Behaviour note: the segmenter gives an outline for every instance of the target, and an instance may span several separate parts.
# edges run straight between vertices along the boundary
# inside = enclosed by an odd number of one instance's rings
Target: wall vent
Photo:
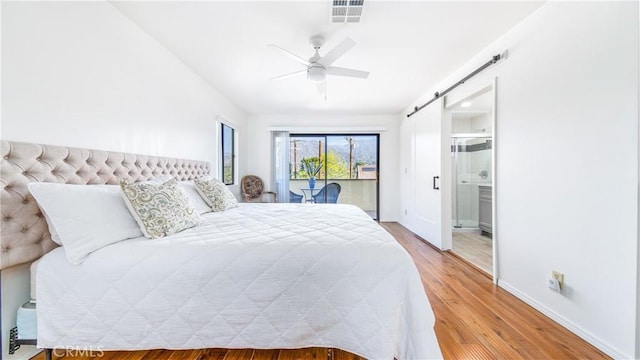
[[[332,15],[332,23],[355,23],[359,22],[362,14],[364,0],[333,0]]]

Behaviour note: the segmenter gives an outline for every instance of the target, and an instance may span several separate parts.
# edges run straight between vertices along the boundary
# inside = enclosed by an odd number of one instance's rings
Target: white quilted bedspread
[[[433,329],[434,317],[415,266],[407,252],[383,229],[358,208],[348,205],[264,204],[242,204],[239,208],[204,215],[202,225],[162,239],[137,238],[120,242],[95,251],[80,266],[68,263],[62,248],[55,249],[44,257],[37,268],[38,347],[46,348],[71,346],[105,350],[220,348],[298,348],[314,346],[340,348],[371,359],[425,359],[442,358]]]

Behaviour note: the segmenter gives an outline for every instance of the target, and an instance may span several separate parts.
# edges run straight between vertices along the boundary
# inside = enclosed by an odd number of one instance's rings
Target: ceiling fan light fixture
[[[273,44],[268,45],[279,50],[284,54],[305,66],[306,70],[301,70],[291,73],[277,76],[271,80],[287,78],[306,71],[308,80],[315,84],[319,92],[326,101],[327,97],[326,92],[327,83],[326,78],[328,75],[354,78],[366,79],[370,73],[364,71],[334,66],[331,65],[357,44],[351,38],[346,38],[323,56],[320,56],[319,51],[324,42],[324,38],[320,35],[312,36],[309,43],[314,47],[315,53],[312,57],[307,60],[285,49]]]
[[[308,68],[307,72],[307,76],[310,81],[318,83],[319,82],[323,82],[326,78],[326,70],[323,66],[313,65]]]

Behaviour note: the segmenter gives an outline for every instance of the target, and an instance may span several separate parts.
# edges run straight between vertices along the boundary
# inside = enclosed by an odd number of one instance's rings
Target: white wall
[[[416,170],[416,163],[415,144],[416,130],[415,125],[416,117],[410,117],[408,118],[403,115],[397,118],[400,123],[399,132],[399,181],[398,179],[399,187],[398,192],[400,196],[400,213],[397,221],[414,232],[416,232],[415,219],[417,190],[415,178]]]
[[[640,231],[639,229],[637,240],[638,245],[637,248],[637,258],[636,265],[637,273],[636,278],[637,282],[636,293],[636,336],[640,338],[640,267]],[[637,175],[639,180],[640,178],[640,143],[637,149],[638,153],[636,164],[637,168]],[[640,190],[637,194],[638,208],[636,223],[640,223]],[[636,340],[636,352],[635,357],[640,359],[640,341]],[[640,139],[640,126],[638,126],[637,133],[638,138]],[[640,7],[639,5],[637,11],[639,20],[640,18]],[[637,45],[640,50],[640,35],[637,40],[638,44]],[[637,64],[638,68],[638,72],[640,75],[640,60]],[[638,91],[638,102],[640,105],[640,91]],[[637,183],[640,189],[640,181]]]
[[[470,89],[488,85],[497,76],[496,150],[497,238],[500,285],[542,311],[615,358],[638,358],[638,280],[638,24],[638,2],[548,2],[535,13],[515,27],[415,102],[407,106],[406,112],[430,99],[434,92],[442,90],[505,49],[509,49],[509,57],[454,91],[451,97],[461,97]],[[553,269],[565,274],[566,289],[562,295],[549,291],[546,282]],[[404,141],[410,141],[411,132],[401,131]],[[410,129],[412,120],[405,120],[400,127]]]
[[[259,176],[269,184],[271,180],[271,129],[285,129],[298,133],[380,133],[380,221],[396,221],[398,212],[398,185],[397,180],[398,160],[398,121],[396,115],[289,115],[253,115],[248,118],[251,126],[247,128],[247,155],[246,174],[254,174]],[[273,189],[274,185],[270,184],[269,188]]]
[[[3,65],[2,124],[2,138],[33,142],[207,160],[217,165],[216,115],[220,115],[242,128],[246,120],[246,114],[107,2],[3,2],[2,35]]]
[[[470,119],[470,128],[471,132],[484,133],[490,133],[493,131],[491,121],[493,116],[492,112],[487,114],[484,114]],[[481,131],[482,128],[485,131]]]
[[[2,114],[0,135],[2,139],[166,156],[210,161],[215,171],[218,161],[217,119],[220,115],[239,131],[239,137],[243,142],[246,114],[107,2],[2,2]],[[7,355],[8,341],[8,328],[15,324],[16,305],[28,300],[28,287],[16,285],[16,279],[24,279],[26,269],[2,271],[2,359],[16,359]],[[245,163],[240,159],[239,166],[241,172]]]
[[[492,126],[491,122],[493,114],[491,113],[484,114],[472,117],[461,117],[452,112],[452,134],[458,134],[462,133],[467,134],[490,134],[492,131]],[[485,131],[481,131],[482,128]]]

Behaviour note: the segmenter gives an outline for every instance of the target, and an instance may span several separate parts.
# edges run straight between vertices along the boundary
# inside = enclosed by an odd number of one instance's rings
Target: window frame
[[[376,200],[374,220],[379,221],[380,217],[380,204],[381,200],[380,196],[381,168],[381,132],[356,132],[352,133],[334,132],[305,132],[301,131],[299,132],[293,132],[289,133],[289,142],[298,138],[324,138],[324,151],[322,151],[322,156],[326,159],[328,155],[329,148],[328,143],[328,138],[333,137],[374,137],[376,142],[376,168],[377,166],[375,182],[376,186],[375,192]],[[329,182],[328,173],[325,162],[324,168],[325,174],[316,180],[316,187],[320,188],[327,185]],[[360,179],[354,178],[349,179],[336,179],[336,180],[359,181]],[[300,178],[291,178],[291,168],[289,180],[304,180]],[[291,158],[290,163],[294,160]],[[288,149],[291,153],[291,148]]]
[[[219,166],[220,177],[222,181],[225,185],[235,185],[236,171],[235,161],[236,157],[235,142],[236,131],[234,127],[221,121],[220,126],[220,168]],[[231,155],[230,166],[231,164],[231,179],[229,183],[225,178],[225,146],[229,140],[230,141]],[[225,132],[226,128],[230,130],[230,136],[225,136]]]

